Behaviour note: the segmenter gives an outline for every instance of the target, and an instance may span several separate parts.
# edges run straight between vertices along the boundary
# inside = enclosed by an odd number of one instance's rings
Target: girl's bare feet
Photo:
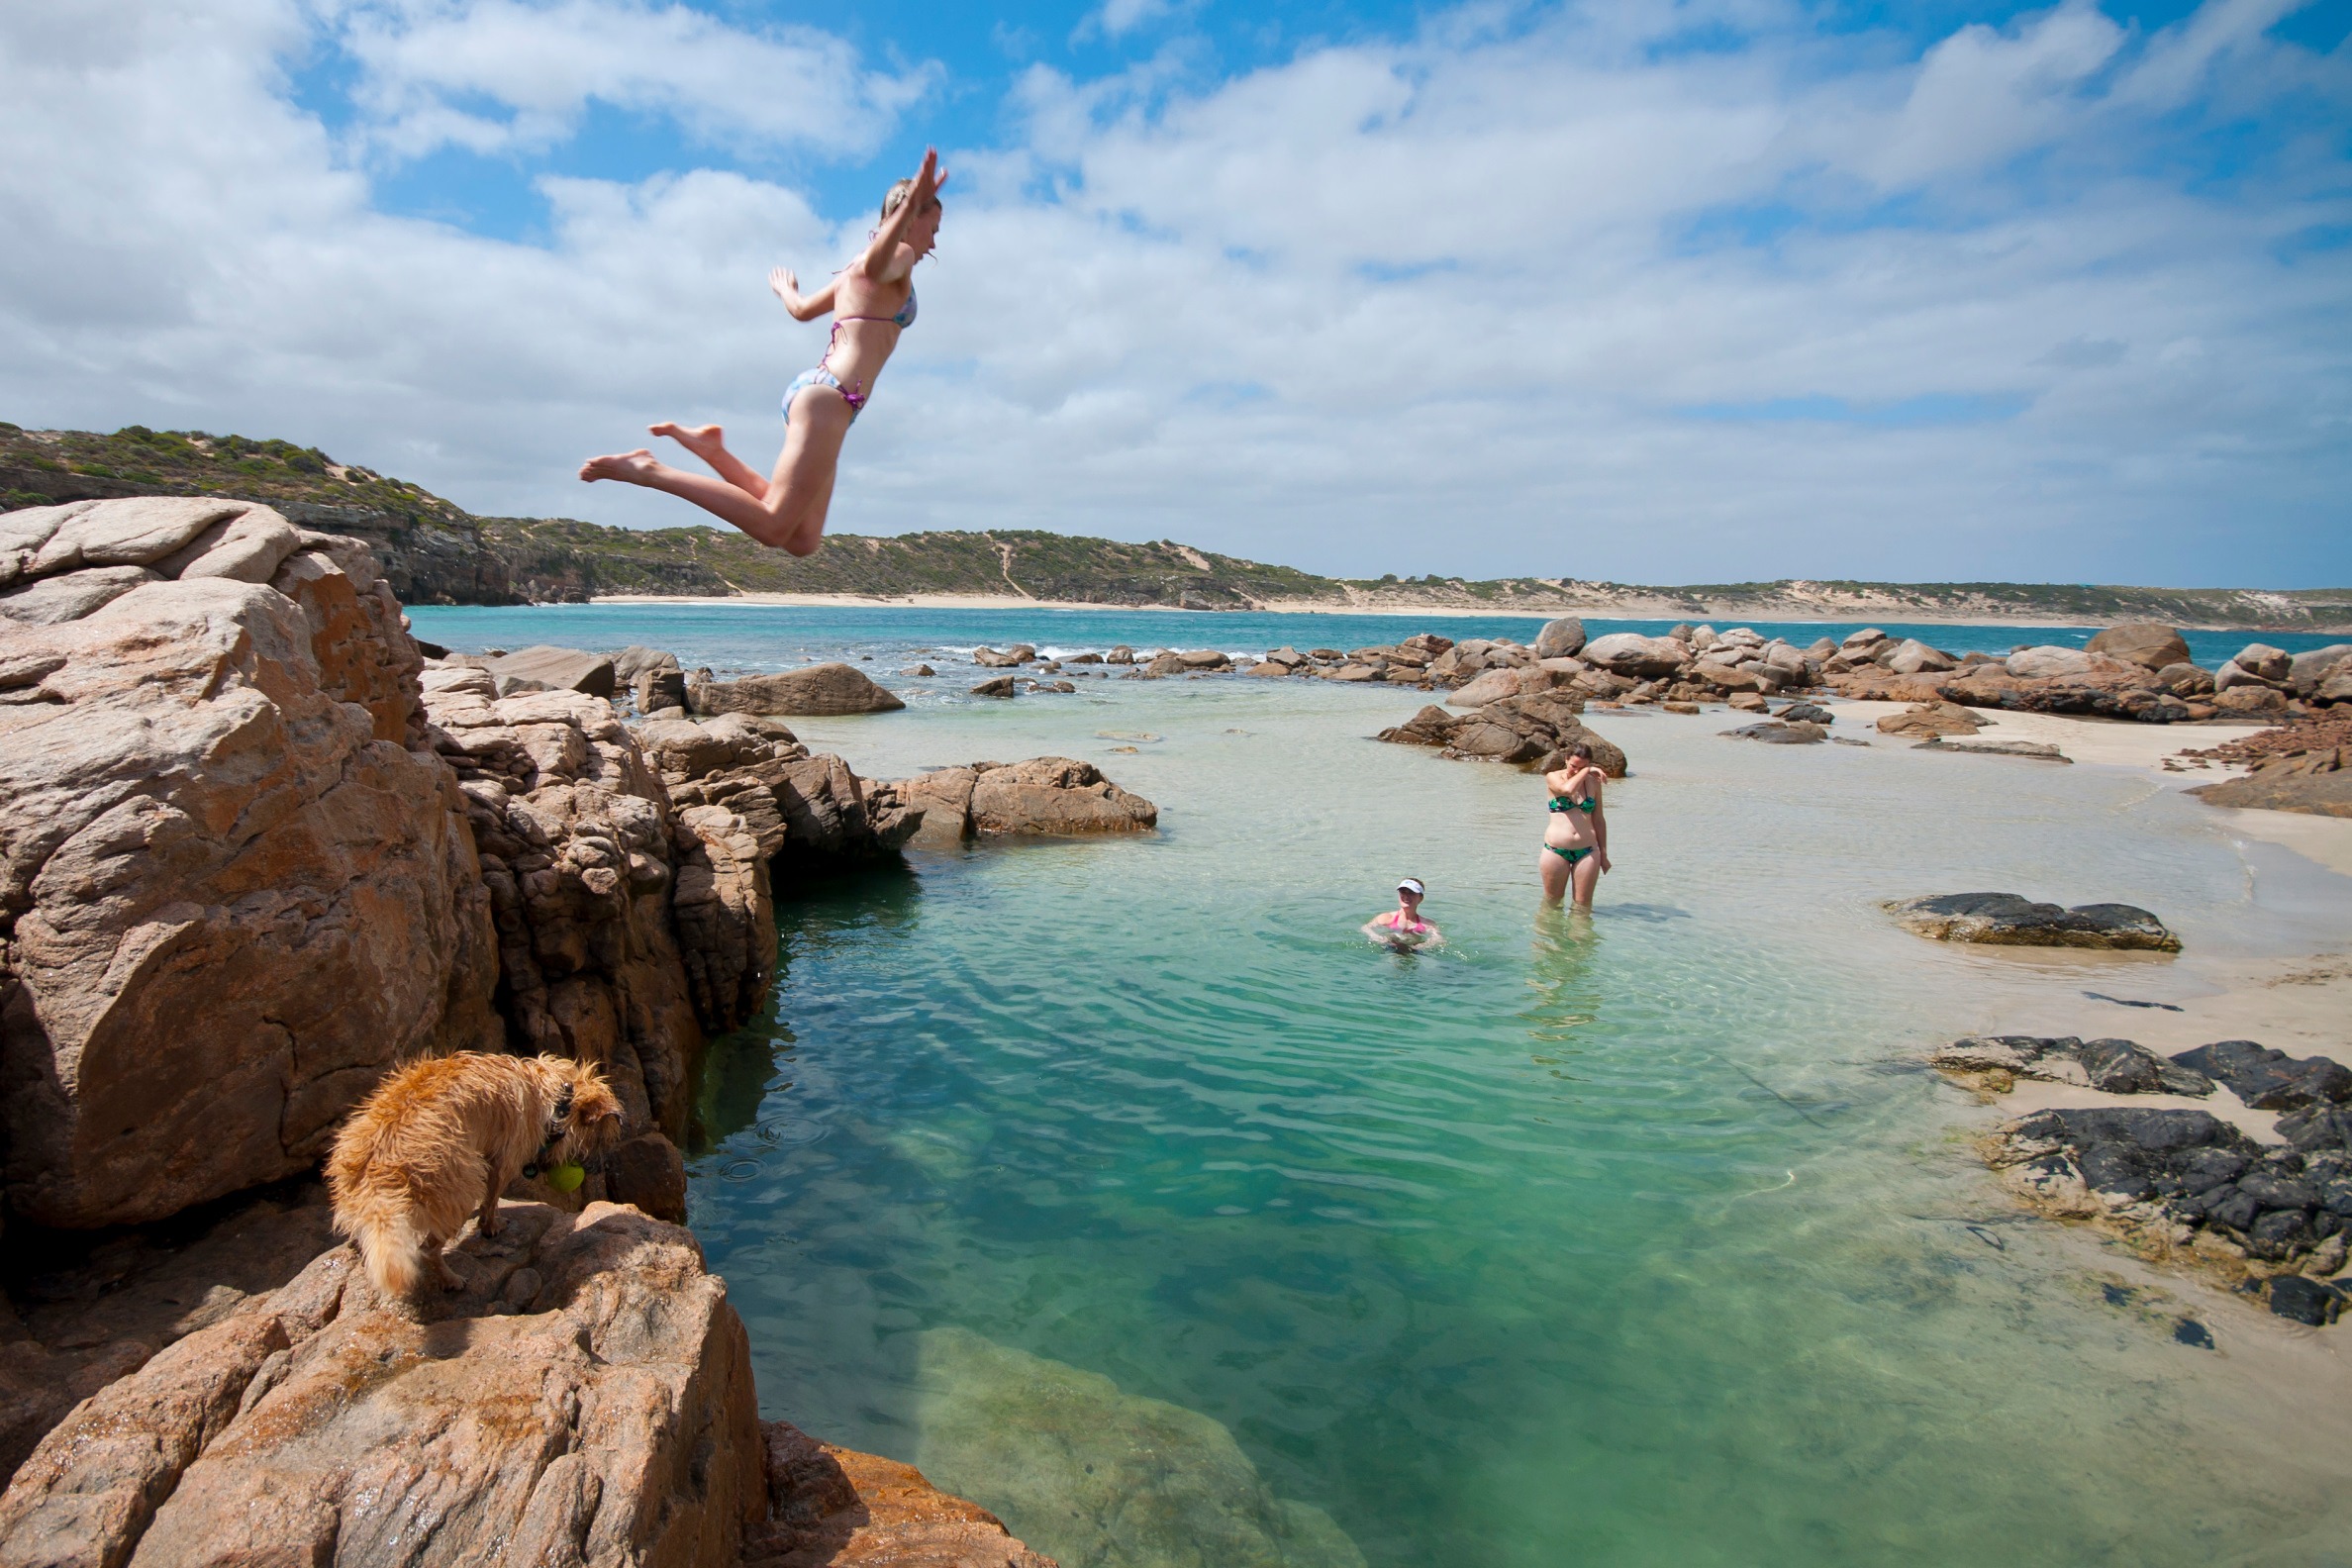
[[[723,428],[715,423],[699,427],[683,427],[673,422],[662,422],[648,427],[650,435],[671,439],[694,453],[706,463],[714,463],[715,455],[725,451]]]
[[[659,465],[647,448],[639,448],[627,453],[601,455],[590,459],[581,466],[578,476],[584,481],[611,479],[642,484]]]

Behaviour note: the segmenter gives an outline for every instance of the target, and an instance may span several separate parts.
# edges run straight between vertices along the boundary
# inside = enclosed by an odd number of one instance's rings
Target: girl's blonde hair
[[[900,178],[889,187],[880,210],[880,218],[886,222],[904,202],[914,187],[915,181],[911,178]]]

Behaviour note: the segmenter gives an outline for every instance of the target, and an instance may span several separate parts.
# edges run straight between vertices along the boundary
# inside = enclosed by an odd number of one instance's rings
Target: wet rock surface
[[[2303,1142],[2268,1149],[2237,1128],[2202,1110],[2104,1108],[2044,1110],[2004,1124],[1990,1142],[1988,1157],[2018,1197],[2053,1217],[2095,1220],[2157,1259],[2198,1261],[2232,1281],[2277,1291],[2283,1280],[2311,1267],[2331,1273],[2345,1262],[2345,1232],[2352,1224],[2352,1148],[2343,1137],[2351,1119],[2314,1120],[2303,1126]],[[2301,1288],[2288,1287],[2291,1304]]]
[[[2149,911],[2123,904],[2088,904],[2070,909],[2006,893],[1972,893],[1924,897],[1891,902],[1885,906],[1907,930],[1930,938],[1983,944],[2056,946],[2177,951],[2181,940]]]
[[[996,1516],[968,1501],[938,1491],[914,1466],[822,1443],[782,1421],[762,1423],[768,1501],[766,1517],[751,1528],[745,1543],[742,1568],[1055,1568],[1055,1564],[1013,1537]]]
[[[1957,1074],[1974,1075],[1991,1088],[2007,1090],[2006,1078],[2023,1077],[2085,1086],[2108,1093],[2127,1094],[2165,1093],[2201,1097],[2212,1094],[2214,1082],[2190,1059],[2193,1052],[2168,1060],[2127,1039],[2006,1035],[1964,1037],[1930,1054],[1931,1064]]]
[[[2301,1111],[2352,1102],[2352,1070],[2326,1057],[2295,1058],[2250,1040],[2236,1039],[2215,1042],[2176,1054],[2173,1062],[2222,1084],[2249,1107],[2273,1111]]]
[[[507,1209],[501,1236],[466,1239],[450,1255],[468,1288],[424,1302],[421,1319],[388,1310],[373,1297],[347,1246],[322,1254],[289,1283],[184,1337],[77,1409],[25,1460],[0,1503],[0,1562],[198,1565],[293,1562],[360,1565],[731,1563],[766,1508],[765,1468],[743,1328],[687,1232],[626,1209],[594,1204],[578,1216],[525,1204]]]

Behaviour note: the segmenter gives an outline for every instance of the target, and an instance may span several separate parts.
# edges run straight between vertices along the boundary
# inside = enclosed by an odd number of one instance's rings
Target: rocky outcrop
[[[676,1138],[684,1131],[686,1074],[703,1036],[671,920],[675,860],[668,794],[607,702],[568,690],[495,698],[487,671],[442,666],[428,672],[426,697],[436,744],[460,781],[497,924],[500,965],[497,997],[516,1047],[604,1065],[636,1126],[655,1125]]]
[[[416,654],[363,548],[301,531],[249,503],[137,500],[87,503],[7,515],[0,569],[17,584],[132,565],[158,574],[74,621],[0,630],[0,1073],[9,1210],[46,1225],[86,1226],[142,1221],[302,1170],[316,1161],[335,1123],[392,1061],[417,1050],[497,1044],[501,1030],[488,1003],[496,952],[461,796],[421,739]]]
[[[732,713],[785,716],[833,716],[892,711],[904,708],[904,702],[846,663],[829,662],[782,673],[754,676],[735,681],[693,680],[687,686],[688,707],[699,716]]]
[[[2187,705],[2157,673],[2129,661],[2073,649],[2035,648],[2011,655],[2007,662],[1964,663],[1951,671],[1903,674],[1878,665],[1826,669],[1822,680],[1834,691],[1848,699],[1928,704],[1944,702],[1971,708],[2067,715],[2086,715],[2157,723],[2177,722],[2192,717]]]
[[[1054,1563],[1011,1536],[1000,1519],[974,1503],[939,1492],[914,1466],[822,1443],[782,1421],[763,1423],[767,1489],[767,1517],[752,1527],[745,1544],[742,1568],[1055,1568]]]
[[[2329,1274],[2345,1263],[2347,1230],[2352,1228],[2352,1154],[2339,1137],[2306,1136],[2283,1149],[2267,1148],[2204,1110],[2101,1108],[2043,1110],[2007,1124],[1990,1139],[1985,1152],[2011,1191],[2033,1208],[2055,1218],[2093,1221],[2153,1258],[2202,1264],[2230,1282],[2268,1288],[2274,1312],[2323,1323],[2333,1318],[2333,1307],[2315,1319],[2305,1316],[2311,1295],[2290,1283],[2301,1269]]]
[[[2352,817],[2352,746],[2327,746],[2291,754],[2261,758],[2246,777],[2196,787],[2189,792],[2215,806],[2285,811],[2336,817]]]
[[[1819,743],[1828,739],[1827,731],[1821,725],[1806,721],[1788,722],[1775,720],[1721,732],[1728,737],[1745,738],[1771,744],[1801,744]]]
[[[1927,897],[1892,902],[1885,906],[1907,930],[1931,938],[1984,944],[2084,947],[2178,951],[2181,939],[2148,911],[2124,904],[2093,904],[2068,909],[2007,893],[1973,893]]]
[[[1073,836],[1149,832],[1157,825],[1158,808],[1151,802],[1117,785],[1088,762],[1064,757],[1038,757],[1016,763],[978,762],[967,766],[939,769],[899,782],[897,788],[923,821],[915,841],[927,847],[948,847],[979,837],[1028,836]]]
[[[2019,1077],[2077,1085],[2116,1094],[2170,1093],[2200,1098],[2213,1093],[2213,1081],[2182,1057],[2169,1061],[2128,1039],[2004,1035],[1964,1037],[1930,1054],[1929,1063],[1984,1088],[2006,1093]]]
[[[1583,726],[1581,699],[1555,692],[1498,700],[1468,714],[1454,714],[1434,705],[1425,706],[1405,724],[1378,733],[1377,740],[1437,747],[1450,759],[1495,761],[1549,770],[1562,764],[1568,749],[1579,742],[1592,746],[1594,761],[1611,778],[1626,776],[1627,760],[1621,749]]]
[[[421,1320],[377,1301],[347,1246],[323,1254],[290,1283],[184,1337],[82,1405],[41,1443],[0,1498],[0,1562],[195,1567],[265,1562],[335,1563],[341,1568],[505,1563],[596,1565],[731,1564],[767,1507],[765,1464],[743,1327],[685,1230],[601,1203],[573,1217],[539,1205],[508,1206],[500,1237],[467,1239],[449,1253],[467,1288],[424,1302]]]
[[[1953,703],[1938,700],[1912,706],[1902,713],[1883,716],[1876,722],[1876,729],[1887,735],[1919,739],[1950,735],[1973,735],[1983,728],[1983,723],[1969,709]]]

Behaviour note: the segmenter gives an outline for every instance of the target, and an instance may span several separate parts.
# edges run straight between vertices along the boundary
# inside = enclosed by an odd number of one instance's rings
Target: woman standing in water
[[[763,544],[806,557],[821,544],[842,441],[906,328],[917,319],[912,268],[931,251],[944,210],[936,195],[948,176],[929,149],[916,176],[894,183],[881,208],[882,222],[862,255],[813,295],[802,296],[795,274],[779,266],[770,274],[770,285],[796,321],[835,314],[832,337],[819,365],[797,377],[783,397],[786,441],[772,476],[764,479],[726,448],[719,425],[687,428],[668,421],[648,428],[685,445],[722,477],[716,479],[661,464],[646,448],[592,458],[579,469],[582,480],[612,479],[667,491],[718,515]]]
[[[1593,763],[1591,746],[1580,742],[1570,750],[1562,767],[1544,774],[1550,816],[1539,857],[1539,874],[1546,903],[1558,904],[1573,884],[1574,904],[1589,910],[1600,876],[1612,868],[1607,849],[1607,823],[1601,799],[1606,774]]]

